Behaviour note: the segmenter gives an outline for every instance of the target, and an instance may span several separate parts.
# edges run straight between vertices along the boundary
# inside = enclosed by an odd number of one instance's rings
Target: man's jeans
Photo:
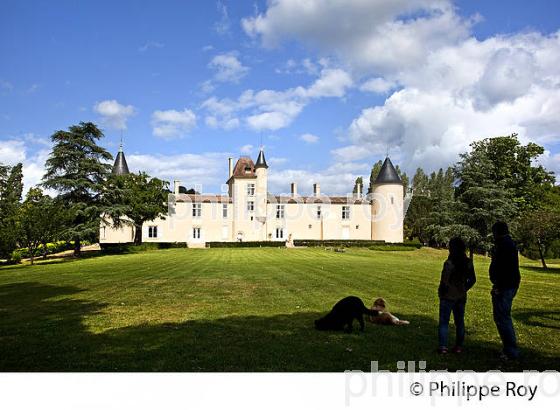
[[[466,299],[455,301],[444,299],[440,299],[439,320],[439,326],[438,330],[439,338],[439,347],[447,347],[448,341],[448,330],[451,312],[453,312],[453,316],[456,329],[456,346],[462,346],[464,341],[465,333],[465,329],[464,320]]]
[[[513,300],[517,292],[516,288],[512,289],[507,289],[493,290],[492,294],[493,314],[494,319],[504,347],[503,350],[504,354],[511,358],[516,358],[520,355],[517,347],[515,331],[514,330],[511,316],[511,312]]]

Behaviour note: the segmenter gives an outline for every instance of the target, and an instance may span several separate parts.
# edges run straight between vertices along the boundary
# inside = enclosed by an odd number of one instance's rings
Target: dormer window
[[[244,172],[245,170],[245,174],[251,174],[251,168],[249,167],[245,167]]]

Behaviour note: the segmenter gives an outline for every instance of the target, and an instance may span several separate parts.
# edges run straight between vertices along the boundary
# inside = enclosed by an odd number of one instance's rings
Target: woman
[[[476,283],[476,278],[473,263],[466,255],[466,246],[463,240],[458,237],[450,239],[449,246],[449,257],[444,263],[438,293],[440,299],[439,318],[439,344],[438,353],[443,354],[447,354],[448,332],[449,323],[451,312],[453,312],[454,321],[456,329],[456,340],[455,345],[452,351],[455,353],[462,353],[465,333],[464,320],[465,308],[467,297],[467,291]]]

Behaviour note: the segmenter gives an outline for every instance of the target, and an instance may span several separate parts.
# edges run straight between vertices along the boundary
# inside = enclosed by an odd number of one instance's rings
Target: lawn
[[[560,266],[545,272],[534,262],[523,260],[522,286],[514,305],[514,317],[523,356],[519,362],[505,364],[496,358],[501,346],[492,318],[487,273],[489,260],[478,256],[475,263],[479,280],[469,296],[467,307],[467,340],[464,355],[436,355],[437,285],[445,252],[427,248],[405,252],[387,252],[358,249],[337,253],[319,248],[299,249],[172,249],[122,255],[100,256],[76,260],[55,260],[33,266],[0,267],[0,371],[342,371],[348,369],[369,370],[371,361],[378,361],[380,369],[396,370],[397,361],[426,360],[428,369],[513,370],[560,370]],[[383,296],[394,314],[412,322],[409,327],[386,327],[367,324],[364,333],[317,332],[313,328],[313,320],[326,313],[339,298],[352,294],[361,297],[369,306],[374,298]]]

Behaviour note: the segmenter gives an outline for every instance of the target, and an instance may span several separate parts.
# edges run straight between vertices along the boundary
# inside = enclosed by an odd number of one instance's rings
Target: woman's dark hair
[[[449,242],[449,258],[453,263],[453,264],[458,271],[465,272],[469,259],[466,255],[466,245],[464,241],[459,237],[452,237]]]
[[[507,235],[509,234],[509,230],[508,226],[505,222],[501,221],[497,221],[492,227],[492,231],[494,235],[500,236]]]

